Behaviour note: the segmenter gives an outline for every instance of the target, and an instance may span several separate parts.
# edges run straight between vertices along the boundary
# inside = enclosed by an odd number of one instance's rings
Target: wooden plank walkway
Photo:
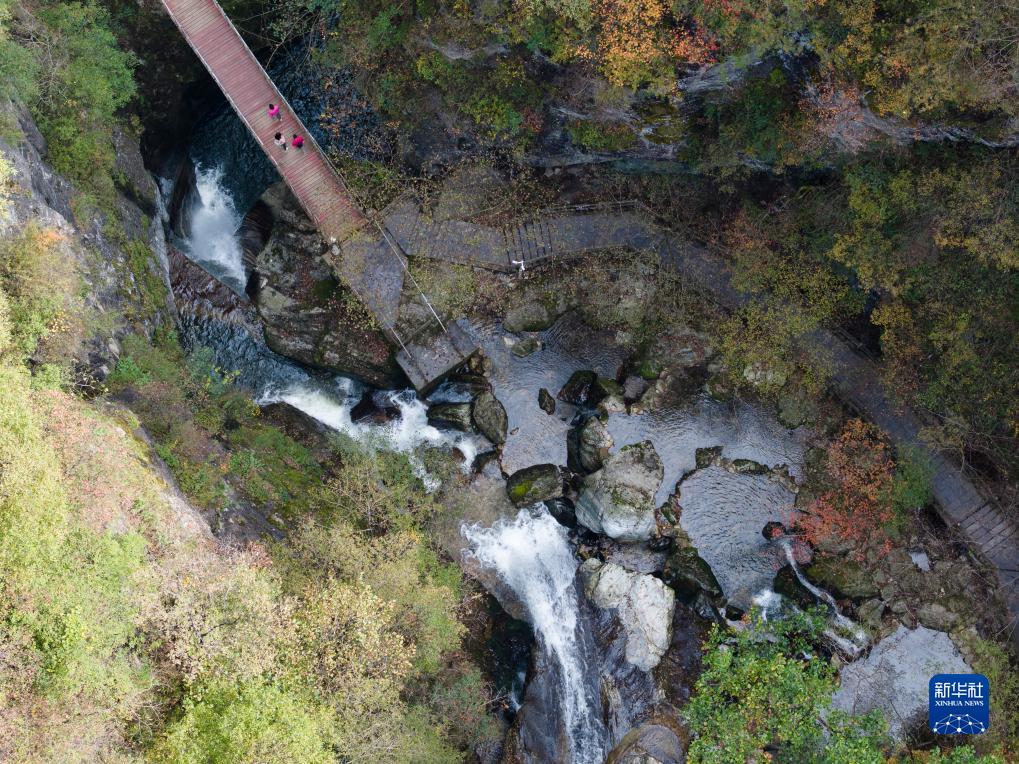
[[[272,163],[330,246],[326,254],[337,273],[342,276],[373,314],[391,341],[401,349],[395,358],[418,390],[427,390],[476,351],[455,328],[448,331],[436,317],[434,325],[420,336],[402,338],[397,332],[399,305],[407,262],[388,232],[371,223],[359,208],[353,194],[326,157],[320,146],[272,81],[215,0],[162,0],[164,7]],[[304,148],[284,150],[275,144],[276,131],[288,138],[296,133],[305,139]],[[268,104],[280,105],[282,119],[272,119],[268,114]],[[430,311],[428,296],[420,295]]]
[[[307,129],[274,84],[215,0],[163,0],[163,5],[194,51],[213,77],[237,113],[293,192],[311,219],[327,239],[342,242],[368,223],[355,203],[346,185],[335,171]],[[304,148],[284,151],[273,142],[276,131],[288,138],[296,133],[305,138]],[[269,118],[267,110],[270,103],[280,105],[282,120]]]

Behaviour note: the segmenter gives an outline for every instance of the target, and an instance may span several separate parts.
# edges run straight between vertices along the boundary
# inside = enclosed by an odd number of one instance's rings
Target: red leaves
[[[833,539],[852,542],[859,548],[881,533],[893,518],[893,508],[890,499],[894,465],[889,449],[879,438],[876,429],[857,418],[846,423],[841,433],[832,443],[827,456],[826,469],[831,487],[817,497],[797,524],[807,540],[814,544]]]

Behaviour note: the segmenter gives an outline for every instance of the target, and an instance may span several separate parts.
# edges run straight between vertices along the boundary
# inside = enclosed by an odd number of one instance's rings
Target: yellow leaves
[[[597,0],[594,11],[599,22],[598,51],[601,57],[600,68],[608,80],[615,85],[634,87],[651,78],[655,62],[661,60],[666,49],[663,32],[658,27],[665,15],[666,8],[662,0]]]

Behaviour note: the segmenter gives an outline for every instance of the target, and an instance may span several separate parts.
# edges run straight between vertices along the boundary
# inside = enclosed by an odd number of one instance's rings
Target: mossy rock
[[[471,408],[471,420],[478,430],[495,445],[505,444],[508,426],[508,418],[505,408],[492,392],[484,391],[476,398]]]
[[[473,427],[470,403],[439,403],[429,406],[427,413],[429,423],[440,426],[451,427],[466,432],[473,431]]]
[[[555,321],[557,317],[554,311],[550,310],[543,302],[535,300],[524,302],[508,310],[503,321],[503,328],[510,332],[535,331],[542,331],[549,328]]]
[[[723,373],[715,373],[709,378],[705,384],[705,390],[710,397],[721,402],[727,402],[733,399],[736,393],[736,389],[728,375]]]
[[[736,459],[731,462],[731,468],[734,473],[738,474],[763,475],[769,472],[768,466],[749,459]]]
[[[695,449],[695,464],[698,469],[702,469],[712,465],[721,456],[722,450],[722,446],[716,446],[712,447],[703,447]]]
[[[616,396],[622,399],[624,395],[623,387],[616,380],[606,377],[598,377],[593,385],[591,393],[591,403],[595,403],[609,396]]]
[[[552,464],[539,464],[517,471],[507,479],[506,489],[509,499],[518,507],[560,498],[563,494],[563,480],[559,467]]]
[[[816,404],[801,392],[794,392],[784,391],[780,394],[777,404],[777,415],[780,422],[790,430],[817,419],[818,412]]]
[[[677,596],[685,601],[690,602],[702,591],[712,599],[719,600],[723,597],[723,591],[708,563],[701,557],[693,547],[683,547],[675,550],[667,559],[663,573],[663,580],[675,591]]]
[[[512,345],[511,353],[514,355],[521,358],[529,356],[541,348],[541,342],[533,337],[528,337]]]
[[[772,585],[773,591],[791,601],[804,610],[818,605],[818,599],[802,584],[791,566],[787,565],[778,571]]]
[[[587,370],[579,370],[574,372],[560,390],[557,396],[559,400],[576,405],[585,405],[590,397],[592,388],[598,378],[594,371]]]
[[[879,589],[866,570],[859,564],[850,559],[842,557],[822,557],[806,568],[805,573],[810,580],[839,599],[848,599],[859,602],[875,597],[879,594]]]
[[[556,408],[556,403],[554,398],[546,388],[540,388],[538,394],[538,405],[547,415],[554,415]]]

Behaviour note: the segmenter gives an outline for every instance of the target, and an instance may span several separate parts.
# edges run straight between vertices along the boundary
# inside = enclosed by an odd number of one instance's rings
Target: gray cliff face
[[[102,211],[82,204],[83,198],[73,184],[48,166],[46,143],[27,110],[9,102],[1,107],[17,114],[22,137],[15,146],[0,139],[0,149],[15,172],[7,196],[6,213],[0,220],[0,231],[11,234],[31,224],[58,232],[66,252],[73,258],[85,287],[84,308],[96,319],[89,322],[89,333],[73,359],[76,369],[101,380],[114,368],[120,351],[119,339],[133,331],[150,336],[158,328],[176,322],[176,311],[169,288],[166,258],[166,244],[161,225],[158,189],[144,165],[136,138],[120,130],[115,133],[117,187],[112,206]]]
[[[341,284],[321,255],[323,246],[321,237],[285,187],[277,183],[262,198],[272,212],[273,228],[269,241],[255,259],[254,302],[265,329],[266,343],[276,353],[308,365],[355,377],[378,387],[395,387],[403,383],[403,376],[393,359],[390,347],[379,330],[373,326],[354,294]]]

